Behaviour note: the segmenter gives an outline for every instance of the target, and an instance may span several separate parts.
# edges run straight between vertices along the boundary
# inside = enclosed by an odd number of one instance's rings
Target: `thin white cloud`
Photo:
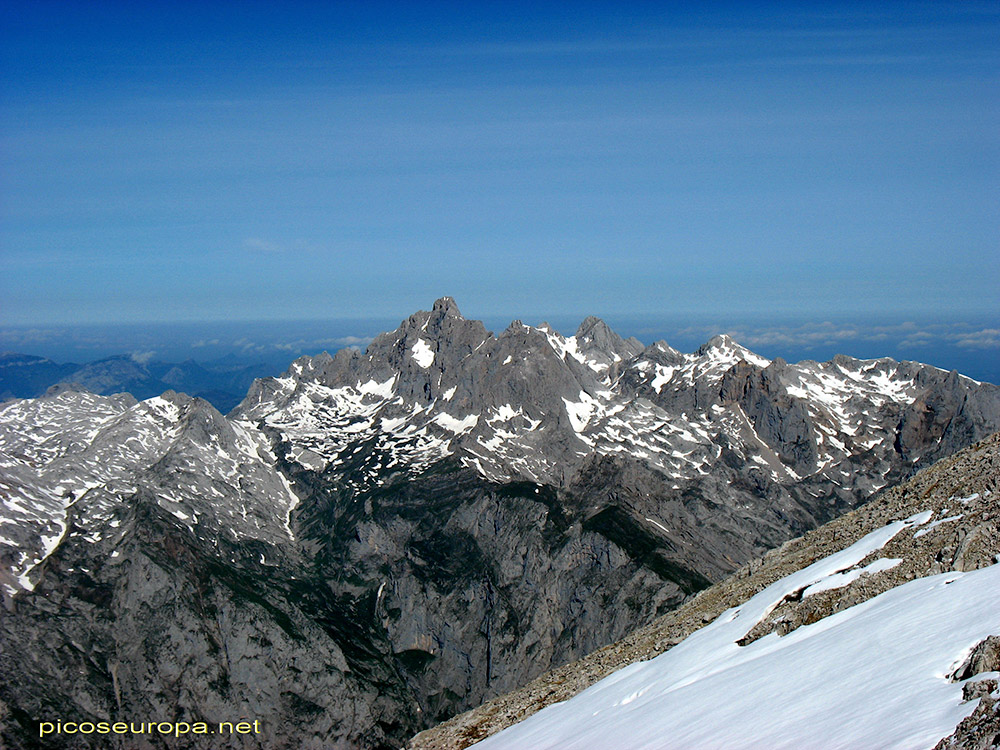
[[[826,321],[795,326],[750,326],[731,328],[720,326],[697,326],[684,328],[677,332],[682,336],[706,340],[717,333],[725,333],[747,347],[792,347],[806,349],[835,346],[854,341],[881,343],[903,349],[944,345],[972,349],[985,349],[1000,348],[1000,328],[975,328],[965,323],[935,324],[919,325],[912,321],[888,325],[865,326],[852,324],[836,324]]]
[[[374,338],[369,336],[365,337],[347,336],[332,340],[336,343],[344,346],[353,347],[366,347]]]
[[[65,335],[65,330],[61,329],[47,328],[32,328],[28,329],[0,329],[0,343],[9,344],[27,344],[46,343]]]
[[[262,238],[252,237],[244,240],[244,247],[249,250],[257,251],[267,253],[285,253],[288,247]]]
[[[955,345],[962,348],[979,349],[1000,348],[1000,329],[982,329],[978,331],[956,335]]]
[[[303,239],[283,240],[275,240],[258,237],[248,237],[243,242],[243,248],[249,251],[266,254],[297,254],[318,252],[319,248]]]
[[[353,348],[365,348],[374,338],[370,336],[357,336],[349,335],[344,337],[309,339],[300,339],[295,341],[275,344],[274,348],[282,351],[295,352],[325,348],[334,349],[346,347]]]

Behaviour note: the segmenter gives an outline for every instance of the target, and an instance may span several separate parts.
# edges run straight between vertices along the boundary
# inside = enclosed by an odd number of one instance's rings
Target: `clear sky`
[[[469,317],[539,318],[562,315],[784,315],[821,320],[837,314],[996,318],[1000,313],[1000,9],[996,2],[820,3],[377,3],[49,2],[7,0],[0,8],[0,325],[144,321],[402,317],[450,293]]]

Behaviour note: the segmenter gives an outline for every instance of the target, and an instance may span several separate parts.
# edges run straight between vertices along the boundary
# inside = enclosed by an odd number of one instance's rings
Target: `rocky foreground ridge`
[[[144,401],[72,390],[0,405],[0,588],[0,698],[4,741],[11,747],[108,746],[83,739],[46,745],[34,737],[39,717],[197,721],[246,716],[262,721],[264,748],[397,747],[419,731],[610,643],[669,610],[765,551],[864,502],[876,491],[1000,428],[1000,388],[916,363],[838,357],[828,363],[768,361],[720,335],[692,354],[621,338],[596,318],[587,318],[573,337],[516,322],[495,336],[445,297],[374,340],[367,350],[299,358],[282,377],[257,381],[239,407],[225,417],[204,401],[171,392]],[[252,738],[191,739],[171,747],[249,747]]]
[[[408,750],[461,750],[530,717],[547,706],[567,700],[624,667],[653,658],[668,651],[728,611],[740,607],[775,582],[846,549],[880,529],[903,520],[899,533],[820,585],[803,586],[788,593],[756,623],[748,623],[738,644],[743,648],[772,632],[782,637],[915,580],[953,571],[966,572],[994,566],[1000,561],[1000,434],[996,434],[922,471],[904,484],[881,491],[871,502],[752,561],[725,580],[705,590],[674,611],[578,661],[546,673],[519,690],[497,698],[416,736],[407,745]],[[938,749],[995,747],[1000,737],[1000,697],[996,674],[1000,667],[1000,601],[990,599],[985,615],[994,624],[991,634],[955,654],[954,664],[942,664],[966,716],[950,735],[920,746]],[[915,722],[904,703],[892,716],[902,726]],[[672,704],[665,699],[657,709],[670,713]],[[870,738],[875,746],[887,741],[884,736]],[[837,736],[829,736],[830,747],[836,744]],[[916,630],[921,623],[910,623],[908,628]],[[708,722],[704,715],[690,720]]]

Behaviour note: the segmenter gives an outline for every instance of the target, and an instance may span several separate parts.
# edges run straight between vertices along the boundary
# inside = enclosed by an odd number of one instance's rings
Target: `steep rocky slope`
[[[1000,558],[1000,433],[922,471],[907,482],[879,493],[871,502],[752,561],[728,579],[705,590],[684,605],[616,643],[541,676],[523,688],[493,700],[413,738],[407,746],[410,750],[459,750],[531,716],[544,707],[568,699],[627,665],[656,657],[782,579],[852,546],[864,537],[901,519],[909,519],[887,542],[820,584],[801,586],[788,593],[737,641],[742,648],[771,632],[784,636],[916,579],[953,571],[967,572],[995,565]],[[939,748],[987,748],[995,745],[1000,718],[995,673],[1000,667],[996,637],[991,637],[956,661],[948,675],[965,702],[967,716],[952,736],[941,740]],[[1000,604],[992,600],[985,613],[993,621],[996,635],[1000,633]],[[908,719],[904,708],[896,717],[904,726]],[[672,710],[667,701],[661,710]]]
[[[592,317],[571,337],[516,322],[495,337],[445,298],[375,340],[367,350],[298,359],[282,377],[257,381],[239,408],[225,418],[204,401],[171,392],[145,401],[69,390],[0,406],[0,582],[4,590],[0,698],[8,708],[4,735],[12,746],[38,746],[33,723],[45,716],[219,721],[247,715],[262,722],[264,747],[394,747],[419,730],[596,649],[664,613],[758,554],[863,502],[878,488],[1000,427],[1000,388],[915,363],[839,358],[826,364],[769,362],[721,336],[690,355],[621,338]],[[190,737],[184,747],[219,747],[221,743]],[[243,747],[249,738],[226,738],[224,746]]]

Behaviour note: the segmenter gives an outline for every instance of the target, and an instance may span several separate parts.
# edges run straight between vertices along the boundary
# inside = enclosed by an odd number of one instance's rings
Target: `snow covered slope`
[[[971,728],[997,722],[1000,618],[1000,433],[922,472],[905,484],[881,494],[872,503],[774,551],[667,616],[623,641],[415,738],[409,747],[455,750],[548,702],[552,705],[474,746],[478,748],[761,748],[933,748],[972,715]],[[951,747],[971,747],[976,735],[973,728]],[[615,670],[611,668],[651,652],[659,655]]]
[[[875,747],[907,750],[932,747],[976,709],[976,701],[962,703],[962,683],[947,680],[979,641],[1000,632],[1000,566],[916,579],[781,637],[773,633],[743,647],[738,643],[768,612],[794,592],[817,585],[854,566],[898,533],[913,531],[912,519],[876,530],[852,546],[779,581],[655,659],[628,667],[601,681],[568,702],[555,705],[475,747],[569,750],[611,746],[623,750],[658,750],[664,747],[705,748],[844,748]]]

